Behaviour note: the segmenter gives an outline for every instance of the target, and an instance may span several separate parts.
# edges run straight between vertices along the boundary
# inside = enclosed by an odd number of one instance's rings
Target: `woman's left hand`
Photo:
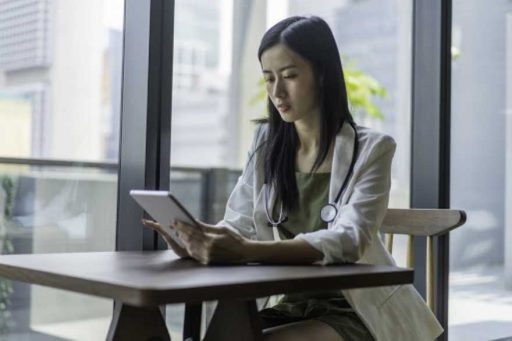
[[[177,231],[178,236],[183,243],[189,255],[198,261],[203,264],[220,263],[235,263],[240,264],[247,263],[247,259],[246,255],[248,239],[225,227],[210,225],[197,221],[197,226],[192,226],[183,222],[178,221],[170,226]]]

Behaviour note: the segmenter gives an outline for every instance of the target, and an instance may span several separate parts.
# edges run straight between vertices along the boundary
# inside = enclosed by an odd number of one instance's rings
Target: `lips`
[[[290,110],[291,106],[288,104],[278,104],[276,107],[279,111],[284,112],[286,112]]]

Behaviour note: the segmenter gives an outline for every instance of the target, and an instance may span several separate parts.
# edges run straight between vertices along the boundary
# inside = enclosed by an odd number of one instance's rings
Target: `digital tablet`
[[[131,190],[130,194],[135,201],[167,232],[178,244],[182,246],[182,244],[176,235],[175,231],[168,226],[174,221],[178,220],[194,226],[198,226],[194,218],[185,208],[170,192],[166,191],[136,190]]]

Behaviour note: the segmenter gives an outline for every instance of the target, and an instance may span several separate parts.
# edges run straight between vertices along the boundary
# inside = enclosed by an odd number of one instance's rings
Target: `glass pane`
[[[376,80],[386,94],[369,98],[374,105],[369,107],[352,107],[358,123],[393,135],[398,145],[393,165],[393,184],[390,207],[409,207],[410,136],[411,32],[411,20],[412,2],[391,0],[381,1],[324,1],[320,4],[307,1],[272,1],[267,4],[224,1],[210,2],[177,0],[176,5],[172,136],[171,161],[172,166],[197,167],[219,167],[240,168],[245,160],[254,127],[250,119],[262,117],[265,112],[265,99],[257,97],[261,73],[256,54],[259,40],[266,29],[279,20],[290,15],[319,15],[328,21],[339,44],[346,71],[350,76],[357,77],[357,71],[362,71],[364,75],[355,80],[362,83],[370,77]],[[361,21],[361,16],[373,19]],[[367,114],[377,109],[378,114]]]
[[[364,92],[369,91],[366,80],[373,79],[386,94],[382,96],[370,96],[371,105],[351,107],[356,123],[390,135],[395,139],[397,146],[392,166],[392,185],[389,204],[390,208],[408,208],[410,204],[410,149],[411,65],[412,59],[411,50],[412,28],[412,1],[385,0],[359,1],[323,1],[321,7],[315,2],[304,0],[288,1],[287,9],[291,15],[318,15],[325,19],[333,31],[342,59],[346,80],[349,76],[358,86],[354,87],[353,94],[348,90],[349,98],[357,98],[356,92]],[[393,256],[399,265],[405,265],[406,249],[406,236],[396,235],[393,242]],[[287,7],[275,2],[276,9],[268,12],[278,13],[279,7]],[[371,114],[373,108],[377,109],[378,114]],[[274,21],[267,23],[271,25]],[[274,19],[281,19],[285,16]]]
[[[190,0],[176,0],[175,25],[173,103],[171,157],[171,189],[176,189],[187,200],[194,200],[190,207],[199,207],[199,217],[212,224],[222,217],[225,203],[238,174],[245,161],[255,126],[250,120],[265,116],[265,98],[257,95],[264,90],[259,82],[262,78],[257,52],[259,42],[265,30],[279,20],[292,15],[319,15],[329,23],[337,40],[346,71],[362,83],[371,78],[376,80],[387,95],[370,97],[373,107],[353,107],[357,122],[392,135],[397,142],[398,146],[393,165],[391,207],[409,207],[411,56],[412,1],[385,0],[357,1],[322,1],[282,0],[262,1],[224,0],[212,1]],[[179,308],[174,306],[168,309],[168,322],[172,330],[179,333],[182,321]],[[197,174],[198,170],[201,175],[195,182],[184,183],[184,173]],[[403,251],[402,242],[395,241],[396,256],[401,262]],[[375,108],[383,117],[367,114]],[[182,192],[188,185],[192,190]],[[358,78],[358,71],[364,74]]]
[[[117,208],[117,164],[118,156],[124,2],[120,0],[66,1],[27,1],[5,0],[0,3],[0,252],[13,254],[66,252],[110,251],[115,249],[115,216]],[[10,340],[30,339],[59,340],[81,340],[104,339],[112,316],[112,301],[74,293],[0,279],[0,338]]]
[[[492,6],[488,2],[472,0],[454,0],[453,5],[452,57],[452,106],[451,207],[463,209],[467,212],[467,223],[450,234],[450,268],[449,323],[451,340],[493,340],[512,336],[512,119],[512,2],[504,0],[493,1]]]

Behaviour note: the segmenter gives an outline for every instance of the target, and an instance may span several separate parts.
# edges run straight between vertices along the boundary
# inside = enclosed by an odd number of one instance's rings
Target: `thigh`
[[[299,341],[314,340],[337,341],[349,341],[343,339],[336,331],[334,328],[323,322],[315,320],[306,320],[304,321],[296,322],[283,325],[267,329],[264,332],[264,341]]]

